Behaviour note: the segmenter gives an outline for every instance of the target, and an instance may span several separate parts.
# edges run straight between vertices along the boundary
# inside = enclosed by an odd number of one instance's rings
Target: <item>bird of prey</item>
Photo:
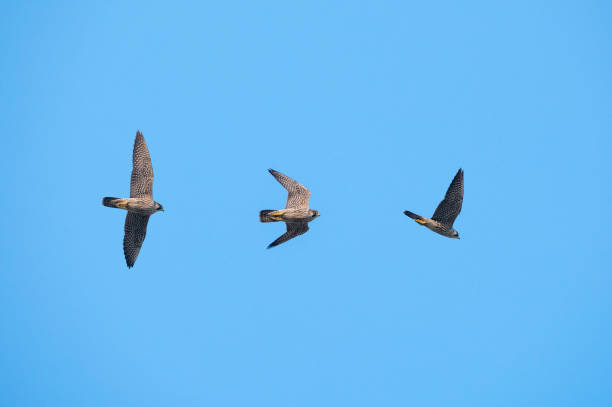
[[[125,219],[123,247],[126,261],[128,268],[133,267],[146,235],[146,230],[150,215],[164,210],[162,205],[154,201],[152,196],[153,172],[150,156],[145,140],[141,132],[137,130],[133,151],[133,167],[131,175],[130,192],[130,198],[121,198],[107,197],[103,198],[102,204],[108,207],[124,209],[128,211]]]
[[[448,189],[445,196],[444,200],[441,201],[432,217],[430,218],[423,217],[406,210],[404,214],[415,220],[419,224],[425,226],[431,230],[446,237],[459,239],[459,234],[453,227],[453,223],[461,211],[464,191],[464,181],[463,170],[459,169]]]
[[[309,230],[308,223],[319,216],[319,212],[309,208],[309,203],[310,191],[303,185],[283,174],[272,169],[268,170],[283,187],[288,190],[288,197],[285,209],[279,210],[264,210],[260,211],[260,222],[272,222],[281,221],[285,222],[287,231],[268,246],[268,248],[274,247],[283,243],[295,237],[305,233]]]

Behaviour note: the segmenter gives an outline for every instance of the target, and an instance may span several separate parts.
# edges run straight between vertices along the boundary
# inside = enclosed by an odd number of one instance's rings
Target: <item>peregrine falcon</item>
[[[419,224],[425,226],[431,230],[446,237],[459,239],[459,234],[453,227],[453,223],[461,211],[464,191],[464,183],[463,170],[459,169],[448,189],[443,201],[441,201],[431,219],[418,215],[406,210],[404,214],[415,220]]]
[[[108,207],[124,209],[128,211],[125,220],[123,245],[125,258],[128,268],[133,267],[146,235],[146,229],[150,215],[164,210],[162,205],[154,201],[152,195],[153,171],[149,152],[142,133],[137,130],[133,152],[133,167],[131,175],[130,192],[130,198],[121,198],[107,197],[103,198],[102,204]]]
[[[264,210],[260,211],[260,221],[264,223],[271,222],[281,221],[285,222],[287,231],[268,246],[268,248],[274,247],[283,243],[295,237],[305,233],[309,230],[308,223],[319,216],[319,212],[309,208],[309,202],[310,192],[306,187],[285,175],[270,168],[269,171],[283,187],[288,190],[288,197],[285,209],[279,210]]]

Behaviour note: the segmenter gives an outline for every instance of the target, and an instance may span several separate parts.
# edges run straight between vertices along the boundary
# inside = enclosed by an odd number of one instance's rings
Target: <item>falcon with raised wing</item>
[[[133,267],[145,238],[147,226],[150,215],[164,210],[163,206],[153,200],[152,192],[153,176],[153,171],[149,152],[144,138],[141,132],[137,130],[133,152],[133,167],[131,175],[130,198],[121,198],[107,197],[103,198],[102,204],[108,207],[124,209],[128,211],[125,222],[123,246],[125,258],[128,268]]]
[[[276,179],[288,192],[288,197],[285,209],[277,210],[264,210],[260,211],[260,221],[264,223],[282,221],[286,223],[287,231],[267,247],[270,248],[283,243],[295,237],[305,233],[309,230],[308,223],[320,215],[318,211],[309,208],[309,203],[310,191],[303,185],[289,177],[275,170],[269,169],[269,171]]]
[[[428,218],[418,215],[406,210],[404,214],[415,220],[419,224],[425,226],[431,230],[446,237],[459,239],[459,233],[453,228],[453,224],[462,209],[462,205],[464,189],[464,177],[463,170],[459,169],[448,189],[443,201],[441,201],[432,217]]]

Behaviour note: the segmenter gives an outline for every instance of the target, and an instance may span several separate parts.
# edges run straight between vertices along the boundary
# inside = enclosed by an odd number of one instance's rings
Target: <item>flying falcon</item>
[[[418,215],[406,210],[404,214],[415,220],[419,224],[425,226],[431,230],[446,237],[459,239],[459,234],[453,227],[453,223],[461,211],[464,191],[464,183],[463,170],[459,169],[448,189],[443,201],[441,201],[431,219]]]
[[[137,130],[133,152],[133,167],[131,175],[130,192],[130,198],[121,198],[107,197],[103,198],[102,204],[108,207],[124,209],[128,211],[125,220],[123,245],[125,258],[128,268],[133,267],[145,238],[147,225],[150,215],[164,210],[162,205],[154,201],[152,195],[153,171],[149,152],[144,138],[141,132]]]
[[[281,221],[285,222],[287,231],[268,246],[268,248],[274,247],[283,243],[295,237],[305,233],[309,230],[308,223],[319,216],[319,212],[309,208],[309,202],[310,192],[306,187],[287,176],[270,168],[269,171],[283,187],[288,190],[288,197],[285,209],[279,210],[264,210],[260,211],[260,222],[272,222]]]

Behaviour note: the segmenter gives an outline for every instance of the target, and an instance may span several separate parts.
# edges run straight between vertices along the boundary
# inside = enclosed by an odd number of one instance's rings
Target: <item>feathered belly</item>
[[[155,202],[152,200],[148,200],[137,198],[129,198],[126,209],[131,212],[132,212],[144,215],[149,215],[155,213]]]
[[[302,221],[306,221],[311,219],[311,217],[308,209],[288,209],[283,213],[282,217],[285,219],[289,220]]]
[[[433,221],[431,221],[424,225],[431,230],[437,233],[442,235],[447,236],[449,232],[448,231],[447,229],[437,222]]]

